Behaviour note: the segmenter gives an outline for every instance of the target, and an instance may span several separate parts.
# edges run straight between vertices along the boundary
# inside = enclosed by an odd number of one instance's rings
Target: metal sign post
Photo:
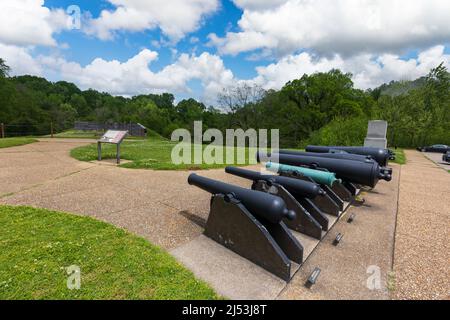
[[[98,157],[98,161],[101,161],[102,160],[101,149],[102,151],[101,147],[101,143],[99,140],[97,143]]]
[[[102,143],[106,143],[115,144],[116,146],[116,154],[117,164],[120,164],[120,145],[128,133],[128,131],[127,131],[108,130],[97,142],[98,156],[98,161],[101,161],[102,157],[102,149],[101,145]]]

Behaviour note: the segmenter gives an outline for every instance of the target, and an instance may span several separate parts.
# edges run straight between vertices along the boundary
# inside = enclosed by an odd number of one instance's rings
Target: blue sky
[[[114,59],[124,61],[134,56],[143,48],[157,49],[159,54],[159,59],[152,66],[152,70],[158,71],[173,61],[172,48],[176,48],[180,52],[191,52],[194,46],[190,40],[198,37],[197,51],[215,53],[217,49],[207,45],[209,33],[214,33],[223,36],[227,30],[236,29],[236,25],[242,14],[241,10],[231,1],[226,0],[222,2],[218,11],[212,14],[202,22],[202,27],[180,40],[175,46],[164,46],[156,48],[151,44],[152,40],[158,40],[165,37],[158,29],[132,33],[127,32],[119,33],[113,41],[99,41],[95,38],[87,35],[80,31],[63,32],[54,36],[59,42],[69,44],[70,48],[65,54],[83,65],[89,64],[94,59],[99,56],[109,60]],[[106,1],[94,1],[84,0],[80,1],[66,0],[46,0],[45,4],[50,8],[67,8],[76,2],[82,12],[88,12],[97,18],[102,10],[115,8]],[[255,68],[267,61],[249,61],[243,54],[233,57],[227,56],[223,57],[224,63],[233,70],[236,76],[240,78],[250,78],[256,75]]]
[[[191,96],[214,105],[221,89],[243,84],[257,85],[267,89],[278,89],[288,81],[300,77],[305,73],[324,72],[336,67],[353,74],[355,86],[365,89],[393,80],[414,79],[425,74],[442,61],[449,66],[450,44],[450,3],[445,0],[418,0],[405,2],[401,0],[355,1],[316,0],[312,1],[288,0],[105,0],[101,1],[79,0],[3,0],[0,4],[0,54],[12,68],[14,74],[33,74],[46,77],[53,81],[62,80],[72,81],[84,89],[91,88],[124,96],[153,92],[173,92],[178,100]],[[77,5],[82,13],[80,30],[72,29],[68,23],[74,17],[66,11],[70,5]]]

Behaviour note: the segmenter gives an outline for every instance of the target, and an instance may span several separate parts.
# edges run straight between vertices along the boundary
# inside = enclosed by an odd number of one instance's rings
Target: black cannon
[[[303,261],[303,247],[281,219],[296,219],[296,213],[288,208],[282,198],[271,194],[239,187],[196,175],[192,173],[187,180],[189,184],[197,186],[206,191],[211,193],[210,210],[204,233],[206,236],[283,279],[289,281],[292,275],[291,271],[292,261],[301,265]]]
[[[324,168],[335,173],[337,177],[350,182],[367,186],[375,187],[379,179],[390,181],[392,177],[391,175],[382,172],[377,162],[363,162],[341,159],[333,159],[308,156],[300,156],[284,154],[272,154],[279,163],[297,166],[307,166],[311,168]],[[270,156],[262,152],[257,152],[257,161],[259,162],[261,158],[270,158]]]
[[[384,167],[388,165],[388,160],[393,158],[392,152],[387,149],[368,147],[346,146],[314,146],[310,145],[306,147],[306,152],[324,153],[328,153],[334,150],[340,150],[345,151],[352,154],[356,154],[360,155],[369,156],[373,159],[378,162],[379,165]]]
[[[264,175],[258,172],[248,170],[240,168],[227,166],[225,169],[225,172],[250,180],[256,181],[263,180],[270,183],[274,183],[282,185],[291,193],[300,196],[312,199],[320,195],[321,196],[325,195],[324,190],[317,184],[305,181],[298,180],[285,177],[281,176],[271,175]]]
[[[290,210],[288,210],[283,200],[277,196],[269,195],[264,193],[243,188],[193,174],[188,177],[188,183],[196,186],[215,195],[216,194],[231,195],[243,203],[244,206],[248,209],[256,216],[273,223],[279,223],[284,218],[291,220],[295,219],[296,213]]]
[[[329,153],[307,152],[288,150],[280,150],[276,153],[283,154],[287,154],[303,156],[311,156],[327,158],[336,159],[340,159],[358,161],[363,162],[372,161],[376,161],[370,155],[366,155],[354,154],[341,150],[336,150],[332,149]],[[384,167],[380,166],[380,170],[385,173],[392,175],[392,168]]]
[[[297,177],[293,177],[269,175],[264,175],[257,172],[235,167],[226,167],[225,172],[253,181],[252,189],[273,194],[283,198],[288,208],[296,212],[298,217],[290,221],[284,220],[287,225],[292,229],[318,239],[321,239],[322,231],[327,231],[329,227],[329,223],[328,219],[323,213],[327,213],[334,216],[339,216],[341,212],[341,207],[317,184],[310,180],[302,180]]]
[[[339,150],[335,150],[331,149],[330,152],[325,153],[302,151],[289,150],[281,149],[283,150],[276,151],[276,153],[283,154],[299,155],[306,156],[318,156],[328,158],[342,159],[360,161],[374,161],[371,156],[366,155],[352,154],[345,151]]]

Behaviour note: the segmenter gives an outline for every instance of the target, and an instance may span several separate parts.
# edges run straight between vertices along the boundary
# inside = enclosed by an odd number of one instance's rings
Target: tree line
[[[55,131],[71,129],[75,120],[94,121],[102,123],[121,122],[138,122],[165,137],[169,137],[175,128],[185,128],[192,131],[194,120],[203,120],[203,129],[216,128],[224,132],[229,128],[280,129],[280,146],[285,147],[302,147],[307,143],[361,145],[366,134],[368,120],[375,119],[387,120],[389,124],[388,135],[389,146],[414,147],[420,144],[450,143],[450,79],[448,71],[442,64],[431,70],[427,76],[412,82],[393,82],[372,90],[361,90],[354,87],[351,74],[335,70],[303,76],[287,83],[279,90],[265,90],[255,85],[241,84],[225,89],[219,94],[217,106],[208,106],[194,99],[185,99],[176,103],[172,93],[140,95],[128,98],[94,90],[80,90],[75,84],[63,81],[51,82],[43,78],[32,76],[8,77],[10,70],[4,60],[0,59],[0,121],[12,126],[17,125],[18,134],[29,135],[48,134],[49,122],[53,123]]]

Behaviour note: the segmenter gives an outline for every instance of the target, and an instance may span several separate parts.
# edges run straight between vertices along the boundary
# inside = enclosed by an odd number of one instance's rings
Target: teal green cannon
[[[266,168],[271,171],[279,173],[284,172],[292,172],[308,177],[312,179],[317,183],[326,185],[332,187],[335,182],[341,183],[342,181],[339,179],[337,179],[335,173],[300,167],[268,162],[266,164]]]

